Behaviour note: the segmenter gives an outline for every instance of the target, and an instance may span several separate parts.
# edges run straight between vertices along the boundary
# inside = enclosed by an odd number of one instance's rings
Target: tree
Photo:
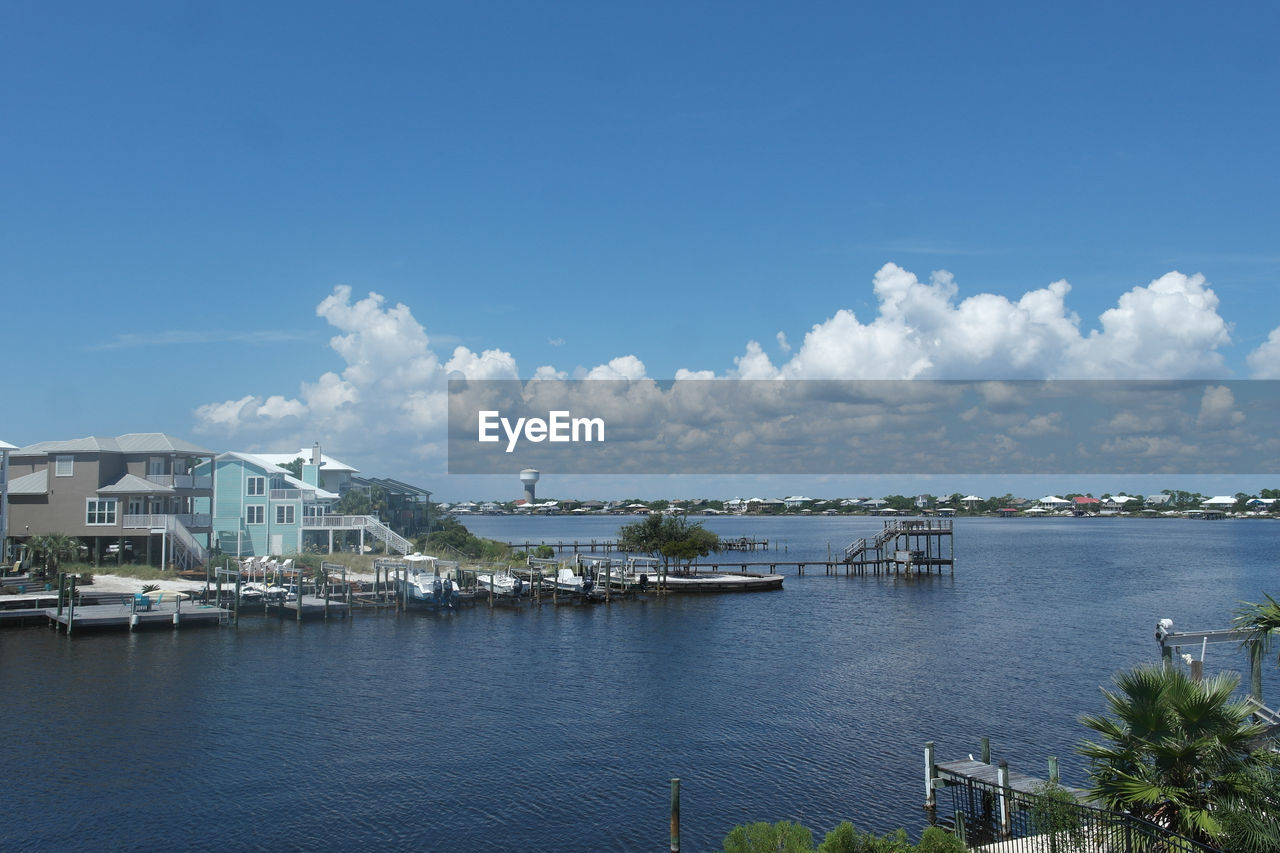
[[[679,562],[690,562],[720,548],[718,535],[702,527],[701,523],[689,522],[685,517],[651,514],[642,521],[622,526],[619,531],[619,545],[622,550],[662,557],[666,566],[672,560]]]
[[[734,827],[724,838],[724,853],[813,853],[812,831],[802,825],[783,820],[773,824],[762,821]]]
[[[31,541],[32,547],[43,555],[45,563],[45,577],[52,577],[56,575],[60,558],[72,559],[79,555],[80,543],[78,539],[59,532],[52,532],[34,537]]]
[[[1257,642],[1266,654],[1272,649],[1273,632],[1280,628],[1280,603],[1270,595],[1264,593],[1265,601],[1256,603],[1243,602],[1233,618],[1233,625],[1236,629],[1249,632],[1249,636],[1243,643]],[[1277,656],[1277,665],[1280,666],[1280,655]]]
[[[1173,831],[1205,843],[1213,843],[1225,832],[1216,812],[1227,803],[1249,801],[1254,795],[1248,777],[1252,743],[1264,730],[1263,725],[1250,723],[1248,705],[1232,698],[1240,676],[1226,672],[1197,683],[1180,669],[1156,665],[1141,667],[1115,675],[1116,692],[1103,689],[1110,715],[1084,715],[1080,721],[1101,736],[1100,741],[1083,743],[1078,752],[1090,759],[1091,793],[1107,808],[1136,815]]]
[[[288,472],[296,479],[302,480],[302,469],[305,461],[302,457],[298,457],[289,462],[277,465]]]

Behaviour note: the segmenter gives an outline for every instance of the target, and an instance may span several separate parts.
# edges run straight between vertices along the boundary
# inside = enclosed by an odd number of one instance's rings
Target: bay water
[[[924,826],[923,743],[935,740],[940,761],[976,753],[983,734],[1012,768],[1043,776],[1048,755],[1060,757],[1065,784],[1084,784],[1086,769],[1073,750],[1087,736],[1078,715],[1104,709],[1100,690],[1117,670],[1156,659],[1155,622],[1168,616],[1179,630],[1227,627],[1238,604],[1280,594],[1280,523],[1265,520],[1067,519],[957,519],[954,574],[907,577],[788,574],[782,592],[660,598],[581,607],[471,608],[452,613],[371,614],[325,623],[250,616],[234,627],[65,635],[41,627],[0,631],[0,687],[6,732],[0,849],[321,849],[582,851],[667,849],[669,778],[682,779],[682,850],[712,851],[736,822],[791,819],[824,833],[844,818],[876,832]],[[768,538],[769,552],[721,555],[721,560],[820,559],[881,528],[879,518],[714,517],[703,522],[724,537]],[[630,517],[478,517],[466,521],[477,534],[512,541],[609,540]],[[1206,649],[1206,672],[1248,669],[1245,654],[1231,644]],[[1280,705],[1280,678],[1273,658],[1264,667],[1264,699]]]

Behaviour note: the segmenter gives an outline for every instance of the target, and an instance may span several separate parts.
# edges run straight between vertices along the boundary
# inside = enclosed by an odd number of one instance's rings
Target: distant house
[[[1172,498],[1170,494],[1161,494],[1151,495],[1146,498],[1144,502],[1145,506],[1153,508],[1170,505]]]
[[[1039,499],[1038,506],[1049,511],[1055,511],[1070,506],[1071,502],[1059,497],[1053,495],[1049,495]]]
[[[1087,515],[1091,512],[1097,512],[1102,502],[1096,498],[1089,497],[1084,494],[1078,494],[1080,495],[1070,499],[1075,515]]]
[[[1201,509],[1216,510],[1225,510],[1234,506],[1238,500],[1234,496],[1223,495],[1213,497],[1200,503]]]
[[[797,508],[813,502],[813,499],[802,496],[790,496],[782,499],[782,503],[788,508]]]
[[[198,465],[214,456],[212,451],[163,433],[139,433],[110,437],[91,437],[62,441],[44,441],[8,452],[8,525],[12,539],[25,541],[44,533],[61,533],[80,538],[95,566],[109,554],[130,554],[158,565],[197,566],[206,562],[210,527],[208,514],[199,512],[196,504],[211,497],[212,480],[195,472]]]

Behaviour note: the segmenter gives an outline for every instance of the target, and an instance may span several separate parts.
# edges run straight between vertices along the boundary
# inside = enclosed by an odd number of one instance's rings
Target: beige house
[[[212,496],[212,478],[193,475],[194,467],[216,455],[211,451],[163,433],[140,433],[113,437],[90,437],[66,441],[45,441],[9,452],[9,535],[18,545],[45,533],[60,533],[79,538],[85,547],[87,559],[95,564],[123,559],[184,568],[206,562],[211,518],[194,512],[194,501]]]

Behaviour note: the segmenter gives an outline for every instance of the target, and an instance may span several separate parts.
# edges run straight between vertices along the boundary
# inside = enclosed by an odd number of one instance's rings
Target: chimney
[[[311,464],[319,466],[322,458],[321,449],[319,442],[314,442],[311,455]]]

